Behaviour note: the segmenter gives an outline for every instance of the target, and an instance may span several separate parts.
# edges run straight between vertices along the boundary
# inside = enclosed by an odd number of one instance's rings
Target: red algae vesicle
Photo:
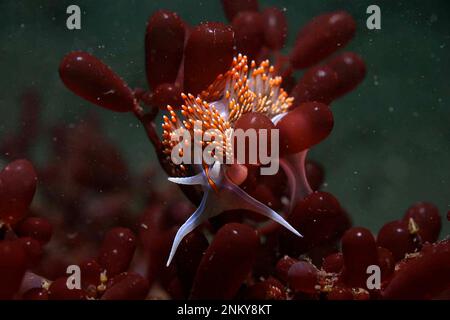
[[[338,76],[335,70],[325,64],[324,66],[317,66],[307,70],[295,87],[293,88],[291,93],[295,100],[296,104],[304,102],[313,101],[329,104],[333,100],[338,82]]]
[[[231,24],[235,33],[236,48],[238,52],[246,52],[249,59],[255,59],[260,51],[264,43],[264,38],[263,19],[260,13],[256,12],[250,12],[241,12],[236,15]]]
[[[359,287],[364,287],[367,279],[367,267],[371,265],[376,265],[377,261],[377,252],[375,239],[368,229],[359,227],[355,227],[346,231],[342,238],[342,250],[344,262],[344,266],[342,276],[344,282],[348,285]]]
[[[236,15],[240,12],[247,11],[258,11],[259,6],[257,0],[221,0],[224,11],[226,16],[229,21],[232,21]]]
[[[219,230],[214,240],[205,252],[196,273],[190,299],[230,299],[235,296],[242,282],[250,271],[255,259],[255,253],[259,243],[256,232],[250,227],[240,224],[227,224]],[[213,281],[215,286],[210,286]]]
[[[82,51],[69,53],[62,61],[59,68],[60,77],[66,86],[78,95],[93,103],[108,109],[119,112],[127,112],[132,111],[134,104],[134,98],[131,90],[121,78],[117,75],[106,65],[102,61],[88,53]]]
[[[115,121],[135,121],[144,129],[155,155],[151,164],[128,162],[102,128],[95,111],[88,110],[84,117],[67,125],[59,122],[50,126],[40,122],[41,98],[38,91],[26,89],[21,96],[20,132],[7,133],[0,141],[0,149],[6,160],[0,173],[0,299],[31,300],[142,300],[146,299],[209,300],[328,300],[447,299],[450,286],[450,240],[439,240],[445,221],[436,205],[430,202],[417,202],[376,230],[353,225],[342,194],[348,189],[328,186],[327,176],[343,169],[326,165],[325,159],[311,159],[309,151],[326,140],[344,119],[334,107],[336,100],[352,92],[362,83],[373,65],[363,54],[342,50],[356,35],[357,21],[346,11],[323,12],[302,24],[293,43],[289,43],[289,8],[263,6],[256,0],[222,0],[223,22],[209,21],[207,16],[192,24],[191,17],[161,8],[144,16],[148,24],[142,26],[142,69],[138,84],[130,73],[123,79],[87,47],[62,55],[57,73],[66,88],[89,103],[114,112]],[[37,137],[44,132],[51,135],[47,162],[33,159]],[[71,273],[82,273],[78,286],[70,289]],[[370,287],[370,270],[380,271],[378,282]],[[238,132],[256,133],[253,145],[251,135],[240,137]],[[127,145],[136,141],[126,136]],[[112,56],[100,55],[106,62]]]
[[[149,86],[155,90],[160,85],[166,83],[172,84],[176,81],[182,60],[187,27],[176,13],[162,10],[160,10],[152,15],[149,20],[147,26],[145,40],[145,49],[146,71],[147,79]]]
[[[106,270],[108,275],[113,276],[127,270],[133,256],[136,245],[136,237],[129,229],[123,228],[116,228],[109,231],[106,235],[100,248],[98,260],[101,266]]]
[[[316,102],[307,102],[298,106],[297,108],[290,112],[277,123],[276,127],[280,132],[280,145],[281,153],[290,154],[296,153],[308,149],[321,141],[327,137],[333,128],[333,116],[328,106],[322,103]]]
[[[36,190],[37,178],[37,174],[32,164],[27,160],[17,160],[7,165],[0,173],[0,218],[3,223],[14,224],[26,215],[29,206],[34,196]]]
[[[276,7],[270,7],[263,10],[261,14],[262,14],[265,45],[273,50],[279,50],[283,48],[285,44],[287,36],[288,29],[287,22],[285,15],[282,10]]]
[[[346,11],[337,11],[320,15],[314,18],[300,30],[297,36],[295,45],[291,55],[291,62],[294,68],[304,68],[312,66],[333,53],[352,39],[355,33],[356,27],[356,23],[353,18]]]
[[[377,237],[377,241],[378,245],[387,249],[391,251],[396,261],[400,260],[408,253],[412,253],[418,249],[417,246],[416,240],[414,235],[410,233],[407,222],[400,220],[390,222],[384,225],[380,230]]]
[[[213,23],[207,22],[195,27],[191,31],[185,47],[184,74],[184,91],[194,94],[198,94],[214,81],[218,75],[224,73],[230,66],[235,52],[234,33],[232,27],[221,23]]]
[[[336,72],[337,79],[335,87],[333,89],[334,98],[339,97],[349,92],[355,88],[365,77],[366,73],[366,68],[365,64],[363,60],[360,56],[355,53],[351,52],[346,52],[336,56],[328,61],[326,65]]]

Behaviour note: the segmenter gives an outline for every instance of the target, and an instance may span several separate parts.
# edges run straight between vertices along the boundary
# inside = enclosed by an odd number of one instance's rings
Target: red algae
[[[10,161],[0,173],[0,299],[45,300],[116,300],[171,299],[309,300],[446,299],[450,285],[450,241],[439,239],[443,221],[436,205],[426,202],[415,203],[395,220],[384,224],[375,238],[369,228],[353,227],[342,202],[329,192],[325,192],[328,169],[308,157],[308,151],[331,135],[334,125],[332,102],[356,89],[368,72],[364,59],[355,52],[338,52],[355,36],[356,20],[346,11],[323,13],[313,18],[300,29],[292,49],[286,54],[288,27],[285,9],[260,6],[257,0],[222,0],[226,23],[206,21],[191,27],[175,12],[160,9],[150,15],[145,32],[145,77],[149,87],[133,89],[100,59],[84,51],[71,52],[62,58],[59,68],[60,80],[70,91],[91,103],[114,112],[130,112],[144,128],[161,167],[151,166],[134,174],[116,146],[106,138],[96,117],[89,113],[79,122],[69,126],[61,123],[42,129],[38,120],[40,102],[39,93],[25,89],[20,104],[22,108],[20,131],[5,136],[0,145]],[[192,130],[193,120],[201,120],[203,125],[223,132],[225,128],[279,130],[280,170],[274,175],[261,175],[262,163],[175,165],[169,156],[175,147],[170,140],[175,129]],[[50,157],[45,165],[35,167],[29,160],[34,139],[42,131],[51,132]],[[82,275],[79,288],[68,289],[68,266],[79,266]],[[368,267],[380,268],[380,287],[368,288]],[[160,183],[160,172],[181,184],[167,187]],[[163,117],[162,134],[156,119],[162,112]],[[35,196],[38,177],[41,182],[39,196]],[[299,78],[296,69],[305,69]]]

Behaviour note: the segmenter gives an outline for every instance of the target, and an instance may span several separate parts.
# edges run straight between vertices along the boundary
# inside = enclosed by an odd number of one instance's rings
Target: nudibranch
[[[286,114],[293,101],[281,87],[282,78],[275,75],[274,67],[270,65],[268,60],[262,62],[257,66],[253,60],[249,64],[245,55],[239,55],[233,59],[231,69],[224,74],[218,76],[216,80],[204,91],[196,97],[190,94],[182,95],[184,103],[181,107],[181,118],[171,106],[167,106],[168,116],[164,116],[163,125],[163,151],[172,167],[175,177],[168,177],[169,181],[184,185],[201,186],[203,193],[203,197],[197,209],[179,229],[174,239],[167,263],[170,264],[182,239],[194,229],[208,219],[227,210],[240,209],[250,210],[261,214],[273,220],[300,237],[300,233],[296,230],[278,213],[249,195],[226,175],[227,165],[218,160],[211,164],[190,165],[173,163],[170,158],[179,141],[172,139],[175,131],[185,130],[189,131],[191,137],[202,132],[194,132],[194,123],[200,120],[203,129],[216,129],[224,138],[228,131],[242,115],[252,111],[264,114],[275,124]],[[220,156],[227,155],[231,152],[226,145],[222,151]],[[215,141],[200,141],[203,149]],[[182,149],[174,151],[182,153]],[[286,164],[281,166],[286,170]]]

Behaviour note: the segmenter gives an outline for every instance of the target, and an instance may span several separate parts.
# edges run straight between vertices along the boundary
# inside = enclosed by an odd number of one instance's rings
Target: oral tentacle
[[[188,177],[169,177],[168,180],[177,184],[192,185],[198,185],[202,187],[203,191],[202,201],[196,210],[182,226],[178,230],[174,239],[167,263],[166,265],[169,266],[183,238],[197,227],[210,218],[222,212],[223,211],[217,210],[217,204],[220,200],[220,198],[216,191],[211,186],[209,180],[210,178],[215,183],[221,183],[223,173],[221,170],[221,165],[219,162],[215,162],[208,171],[210,173],[207,175],[204,169],[194,176]]]
[[[197,209],[179,229],[177,232],[172,245],[168,260],[167,261],[166,266],[169,266],[177,250],[179,245],[185,236],[187,235],[206,220],[210,217],[205,214],[205,208],[207,203],[209,190],[204,193],[201,203]]]
[[[204,176],[203,172],[193,176],[187,177],[169,177],[168,180],[174,183],[184,185],[203,185],[204,183]]]
[[[302,238],[302,235],[294,228],[280,215],[270,208],[254,198],[247,193],[238,186],[234,184],[230,181],[226,179],[225,187],[234,194],[241,200],[244,201],[236,209],[245,209],[253,211],[263,215],[268,218],[276,222],[284,227],[296,235]]]

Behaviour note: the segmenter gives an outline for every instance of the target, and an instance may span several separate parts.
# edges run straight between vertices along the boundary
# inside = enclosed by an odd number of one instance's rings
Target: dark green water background
[[[356,225],[364,225],[376,232],[385,221],[400,218],[407,207],[416,201],[425,200],[435,203],[445,218],[450,205],[450,1],[298,1],[267,1],[260,1],[262,7],[274,5],[285,9],[289,22],[289,47],[293,42],[297,30],[312,17],[325,11],[345,9],[354,16],[358,24],[357,36],[347,48],[361,54],[367,63],[368,75],[364,82],[356,91],[334,103],[335,127],[332,136],[311,151],[311,157],[320,161],[326,168],[326,190],[334,193],[351,214]],[[14,128],[17,120],[17,99],[23,87],[34,86],[42,93],[45,107],[43,121],[49,124],[62,120],[68,123],[76,122],[88,108],[97,110],[110,139],[117,142],[132,167],[136,171],[154,160],[154,153],[143,132],[131,115],[116,114],[96,108],[69,92],[60,82],[57,72],[58,63],[65,53],[77,49],[89,51],[104,60],[132,86],[146,86],[144,68],[144,36],[146,20],[157,9],[164,8],[176,11],[189,23],[194,24],[204,21],[226,21],[219,0],[197,1],[192,0],[156,1],[121,0],[21,1],[1,0],[0,6],[0,135]],[[81,31],[70,31],[65,28],[66,6],[77,3],[83,11]],[[366,28],[366,7],[371,4],[380,5],[382,14],[382,29],[374,32]],[[36,161],[44,161],[46,157],[45,143],[35,145]],[[450,234],[450,223],[443,218],[443,236]]]

